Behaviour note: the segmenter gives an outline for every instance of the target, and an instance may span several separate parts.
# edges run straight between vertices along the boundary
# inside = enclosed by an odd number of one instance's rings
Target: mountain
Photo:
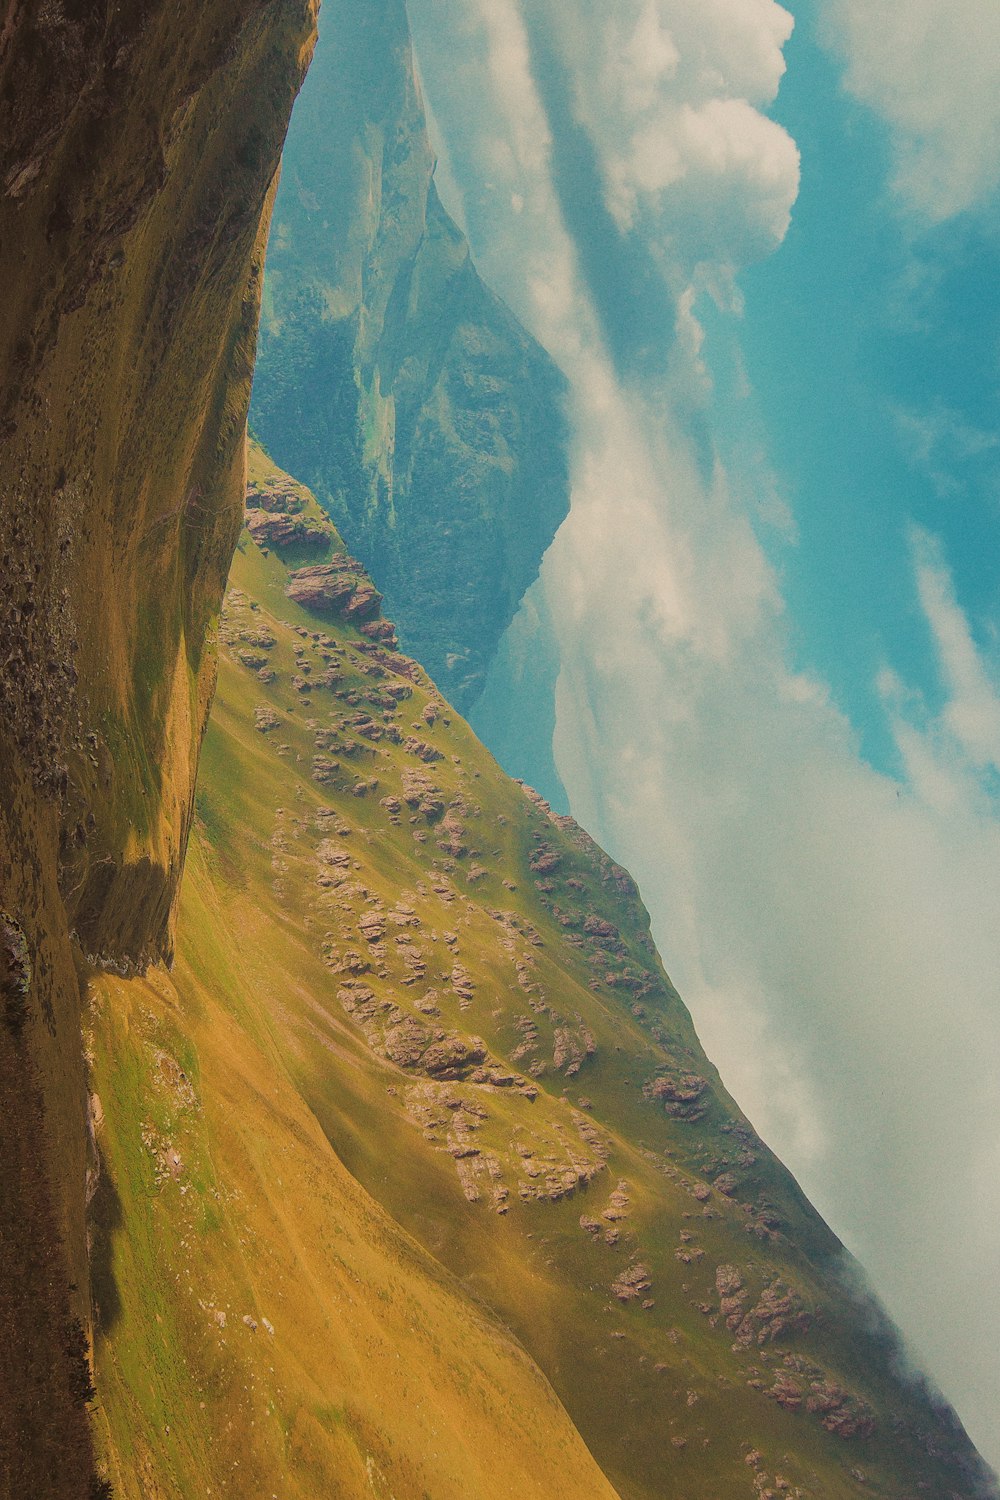
[[[252,426],[277,459],[308,484],[382,588],[406,646],[463,712],[476,700],[494,652],[568,507],[564,381],[556,366],[477,275],[465,238],[440,203],[403,0],[326,0],[315,59],[290,127],[266,268],[264,309],[252,409]]]
[[[0,25],[0,522],[0,1102],[0,1494],[13,1500],[96,1496],[88,1419],[90,1298],[85,1214],[89,1161],[80,968],[89,958],[125,970],[169,954],[199,747],[216,677],[211,637],[243,511],[244,439],[269,199],[290,108],[309,57],[315,16],[310,0],[115,0],[23,5],[14,0]]]
[[[258,451],[252,455],[247,515],[220,627],[219,687],[203,756],[174,966],[136,979],[92,972],[85,1035],[101,1173],[92,1209],[101,1451],[117,1495],[435,1496],[814,1497],[992,1496],[997,1492],[952,1413],[904,1370],[903,1353],[856,1267],[725,1092],[655,951],[634,883],[575,824],[505,776],[421,668],[400,653],[377,590],[308,493]]]
[[[255,452],[247,492],[245,429],[268,212],[285,123],[310,53],[315,14],[308,0],[68,0],[8,7],[0,36],[0,432],[0,550],[6,583],[0,610],[0,1488],[3,1500],[382,1497],[607,1497],[996,1497],[995,1487],[951,1412],[906,1372],[902,1352],[850,1259],[724,1092],[655,953],[635,885],[575,824],[505,777],[426,673],[399,650],[378,589],[306,489]]]

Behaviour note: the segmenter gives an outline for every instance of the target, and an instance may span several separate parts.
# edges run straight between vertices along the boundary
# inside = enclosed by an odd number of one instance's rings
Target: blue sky
[[[664,960],[730,1089],[873,1277],[879,1293],[992,1462],[1000,1462],[996,1392],[1000,1383],[1000,680],[997,640],[997,193],[1000,186],[1000,9],[990,0],[828,0],[791,8],[760,0],[408,0],[432,114],[443,199],[465,224],[481,270],[566,370],[572,391],[572,509],[516,622],[476,723],[513,772],[538,780],[549,744],[573,814],[637,877]]]
[[[920,612],[906,545],[907,526],[914,520],[940,536],[957,592],[980,644],[992,652],[1000,609],[1000,412],[1000,305],[997,298],[997,218],[992,204],[939,225],[913,224],[892,201],[889,190],[892,156],[889,128],[876,112],[844,95],[840,63],[816,44],[814,6],[799,6],[797,28],[785,50],[788,69],[773,115],[789,128],[803,155],[802,181],[789,232],[778,254],[743,274],[746,308],[739,336],[769,455],[796,520],[797,542],[779,558],[797,656],[822,673],[861,733],[865,752],[887,770],[899,762],[872,684],[887,660],[940,707],[942,696],[932,639]]]

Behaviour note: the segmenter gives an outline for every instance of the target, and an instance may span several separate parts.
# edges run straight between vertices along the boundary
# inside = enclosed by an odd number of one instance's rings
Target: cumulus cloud
[[[994,1403],[1000,1330],[995,1228],[1000,1210],[1000,994],[1000,823],[994,791],[999,707],[992,669],[960,608],[938,544],[919,530],[912,535],[913,600],[936,647],[943,707],[936,710],[887,666],[878,684],[903,767],[897,780],[872,770],[823,683],[789,666],[781,584],[751,524],[777,502],[763,462],[761,494],[730,478],[707,431],[711,382],[697,314],[698,289],[712,288],[722,306],[733,269],[777,237],[793,193],[792,156],[760,112],[777,89],[790,19],[772,0],[627,0],[617,7],[581,0],[568,27],[560,7],[507,0],[410,0],[426,80],[449,141],[479,262],[570,375],[575,433],[572,511],[544,563],[541,584],[560,662],[554,749],[575,814],[638,877],[661,951],[727,1084],[871,1273],[893,1313],[989,1455],[1000,1458]],[[543,12],[564,69],[613,200],[616,162],[625,162],[633,234],[657,262],[673,337],[666,375],[642,384],[621,374],[577,232],[569,233],[555,165],[561,144],[530,32]],[[654,119],[664,138],[645,162],[635,143]],[[639,316],[663,316],[647,300]]]
[[[786,233],[799,179],[799,154],[789,135],[760,110],[774,100],[784,68],[782,47],[792,32],[792,16],[772,0],[707,0],[696,8],[677,0],[628,0],[611,8],[591,2],[580,11],[549,4],[545,9],[551,34],[573,77],[576,114],[589,133],[605,180],[607,203],[622,231],[632,231],[641,221],[645,236],[671,242],[673,270],[711,256],[744,264],[774,249]]]
[[[418,0],[411,10],[417,47],[432,103],[448,94],[464,112],[462,130],[444,132],[457,176],[466,186],[460,208],[484,270],[524,314],[525,255],[545,260],[552,237],[552,201],[581,193],[580,175],[593,169],[600,200],[592,204],[589,247],[601,261],[611,261],[621,282],[662,279],[675,299],[693,282],[723,286],[738,268],[772,251],[786,233],[799,182],[799,154],[794,142],[764,111],[775,97],[784,69],[782,46],[792,32],[792,17],[773,0],[704,0],[695,8],[684,0],[624,0],[612,7],[590,0],[570,8],[550,0],[527,5],[518,0]],[[588,246],[575,226],[577,260],[586,272]],[[559,155],[575,131],[569,166]],[[511,221],[536,216],[531,233]],[[599,208],[610,221],[599,244]]]
[[[785,237],[798,188],[799,158],[797,148],[784,130],[743,99],[713,98],[696,105],[664,106],[638,123],[626,142],[606,159],[609,205],[621,229],[632,230],[641,213],[670,221],[670,233],[689,237],[698,260],[718,249],[724,236],[733,245],[732,225],[739,223],[738,249],[741,263],[771,252]]]
[[[884,116],[893,135],[895,158],[894,186],[903,204],[923,218],[937,223],[985,202],[1000,188],[1000,11],[992,0],[955,0],[945,7],[936,0],[886,0],[875,6],[868,0],[833,0],[828,29],[831,43],[847,63],[845,83],[852,95]]]

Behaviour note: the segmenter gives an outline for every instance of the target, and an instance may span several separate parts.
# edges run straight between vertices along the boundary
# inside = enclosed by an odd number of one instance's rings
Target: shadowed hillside
[[[0,1329],[4,1350],[0,1413],[0,1494],[17,1499],[93,1495],[87,1419],[89,1298],[84,1216],[89,1170],[78,967],[86,953],[122,969],[169,953],[198,752],[215,678],[210,639],[239,525],[244,475],[244,425],[254,353],[266,206],[291,105],[309,56],[314,17],[312,0],[24,3],[10,0],[0,24],[0,561],[0,784]]]

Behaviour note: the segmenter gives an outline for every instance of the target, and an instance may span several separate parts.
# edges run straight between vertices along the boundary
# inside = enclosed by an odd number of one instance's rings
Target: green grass
[[[94,1084],[105,1106],[102,1151],[120,1203],[120,1226],[106,1229],[120,1312],[98,1346],[105,1452],[122,1496],[140,1496],[143,1472],[154,1471],[166,1495],[396,1496],[619,1495],[624,1500],[727,1500],[787,1481],[786,1495],[841,1497],[984,1493],[956,1464],[969,1446],[894,1369],[894,1343],[837,1278],[839,1245],[724,1092],[650,943],[647,917],[630,882],[571,823],[553,819],[506,776],[419,670],[371,657],[355,629],[310,617],[285,597],[286,565],[247,543],[237,556],[225,620],[218,696],[206,744],[173,976],[95,981]],[[515,1081],[439,1080],[396,1060],[385,1020],[359,1022],[341,1001],[346,978],[329,963],[354,951],[372,966],[356,981],[421,1025],[486,1044],[489,1067]],[[751,1305],[777,1280],[795,1289],[812,1326],[741,1348],[719,1315],[716,1267],[737,1265]],[[841,1386],[876,1413],[873,1437],[840,1438],[806,1410],[787,1411],[763,1393],[791,1359]],[[445,820],[410,813],[404,790],[416,771],[461,823],[461,855],[440,849]],[[701,1078],[700,1119],[673,1119],[647,1089],[661,1075]],[[267,626],[272,682],[238,662],[241,635]],[[648,1267],[650,1308],[617,1300],[611,1286],[633,1262]],[[561,1198],[529,1192],[575,1159],[589,1179]],[[319,735],[335,733],[341,770],[324,786],[311,773]],[[303,696],[291,683],[305,662],[318,680],[326,655],[341,677]],[[615,1244],[604,1241],[613,1193],[624,1182],[628,1201]],[[380,909],[386,920],[381,954],[361,935],[358,919]],[[443,758],[425,765],[404,742],[408,736],[435,746]],[[344,716],[366,713],[384,733],[373,742]],[[457,961],[473,982],[467,1003],[450,978]],[[164,1142],[181,1154],[181,1172],[162,1174]],[[259,707],[280,720],[266,735],[254,726]],[[454,1157],[451,1146],[475,1144],[479,1157]],[[354,786],[375,776],[378,789],[355,797]],[[412,689],[395,708],[386,688]],[[731,1196],[711,1185],[731,1172]]]

